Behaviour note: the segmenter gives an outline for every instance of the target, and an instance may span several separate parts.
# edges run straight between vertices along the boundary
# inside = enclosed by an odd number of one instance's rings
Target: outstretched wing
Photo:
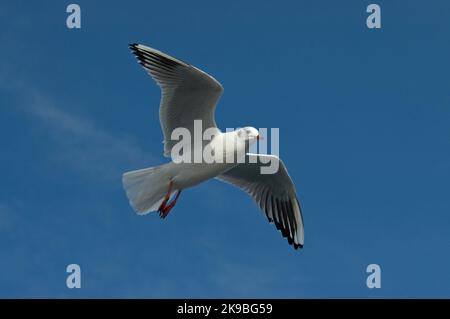
[[[251,196],[267,217],[270,223],[275,223],[276,228],[280,230],[282,234],[295,249],[302,248],[304,243],[304,225],[300,206],[294,185],[283,162],[277,157],[272,155],[252,154],[248,153],[245,163],[239,164],[228,171],[217,177],[217,179],[227,182],[237,187],[246,192]],[[269,160],[274,161],[278,161],[279,167],[278,171],[273,174],[261,174],[260,170],[261,166],[266,166]]]
[[[171,135],[173,130],[180,127],[188,129],[193,137],[194,135],[194,120],[202,120],[202,127],[203,131],[209,128],[216,128],[214,116],[216,105],[224,89],[219,82],[209,75],[193,66],[152,48],[139,44],[131,44],[130,48],[137,57],[139,62],[158,84],[162,91],[160,106],[160,121],[164,136],[164,155],[169,157],[172,148],[178,141],[171,141]]]

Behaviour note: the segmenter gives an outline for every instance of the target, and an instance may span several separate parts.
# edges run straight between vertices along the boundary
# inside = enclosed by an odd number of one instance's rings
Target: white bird
[[[214,116],[216,105],[223,92],[223,86],[211,76],[191,65],[152,48],[139,44],[131,44],[130,47],[140,63],[161,88],[162,94],[159,112],[160,121],[164,136],[164,155],[168,157],[172,156],[172,161],[160,166],[123,173],[123,185],[132,208],[141,215],[157,210],[164,219],[176,203],[182,190],[213,178],[229,183],[248,193],[265,214],[270,223],[274,223],[288,241],[295,249],[302,248],[304,243],[304,228],[301,210],[294,185],[283,162],[275,155],[252,154],[247,152],[250,146],[260,138],[259,132],[255,128],[247,127],[223,134],[217,127]],[[173,154],[173,148],[179,141],[171,138],[175,128],[185,128],[194,136],[194,120],[202,120],[203,133],[208,127],[216,135],[210,140],[202,140],[201,145],[189,145],[192,149],[210,147],[213,153],[218,150],[223,159],[231,154],[237,159],[230,163],[226,161],[209,163],[203,161],[199,163],[177,161]],[[279,162],[278,171],[273,174],[261,174],[260,169],[268,160]],[[235,146],[231,149],[218,147],[232,140]],[[240,154],[244,154],[245,158],[238,159]],[[187,156],[192,158],[192,153]]]

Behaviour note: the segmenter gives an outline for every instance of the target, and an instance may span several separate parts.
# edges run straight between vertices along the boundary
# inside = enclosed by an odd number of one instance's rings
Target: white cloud
[[[93,170],[103,173],[116,175],[123,173],[119,171],[122,167],[137,166],[147,164],[154,158],[146,153],[129,138],[125,136],[116,135],[98,127],[90,120],[65,112],[38,98],[31,109],[31,113],[40,121],[50,129],[54,139],[57,141],[60,152],[61,159],[71,162],[73,166],[83,170]]]
[[[25,113],[40,133],[44,134],[46,146],[50,146],[49,160],[63,161],[70,168],[86,173],[95,178],[117,179],[123,174],[124,170],[137,169],[150,166],[156,162],[156,157],[145,152],[132,138],[125,135],[108,131],[100,127],[91,119],[69,112],[58,106],[56,102],[38,90],[22,84],[15,84],[6,89],[16,93],[20,97],[18,102],[21,106],[15,109]]]

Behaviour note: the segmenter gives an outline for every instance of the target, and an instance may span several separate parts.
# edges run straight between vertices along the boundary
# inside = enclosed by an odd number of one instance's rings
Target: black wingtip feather
[[[282,236],[287,239],[289,245],[293,246],[294,250],[302,249],[304,245],[295,243],[295,239],[294,237],[297,231],[295,221],[288,215],[293,213],[292,201],[290,199],[287,201],[282,201],[276,198],[271,197],[273,220],[266,215],[270,223],[274,223],[277,230],[281,232]],[[288,224],[294,228],[294,233],[292,237],[288,228]],[[287,227],[282,226],[284,222]],[[279,220],[277,222],[277,215]]]
[[[134,43],[129,45],[132,52],[137,58],[141,65],[147,68],[146,64],[147,65],[163,69],[170,72],[176,67],[181,64],[176,61],[168,58],[164,56],[157,53],[145,50],[138,47],[139,44]]]

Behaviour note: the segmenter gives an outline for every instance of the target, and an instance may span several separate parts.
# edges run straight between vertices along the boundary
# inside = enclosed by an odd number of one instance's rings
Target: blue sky
[[[156,1],[78,1],[82,11],[82,29],[67,30],[65,7],[71,2],[51,1],[2,1],[0,8],[0,136],[2,177],[0,183],[0,297],[280,297],[297,298],[324,297],[450,297],[450,79],[450,3],[446,1],[377,1],[382,10],[382,29],[370,31],[366,26],[366,7],[371,1]],[[137,216],[129,206],[121,186],[122,172],[164,163],[158,117],[159,89],[138,65],[126,46],[135,41],[163,50],[212,74],[226,89],[215,114],[220,128],[247,126],[280,128],[280,153],[297,187],[305,220],[305,249],[295,252],[243,192],[214,180],[184,192],[166,221],[156,215]],[[82,268],[82,289],[66,289],[66,265],[77,262]],[[378,263],[382,270],[382,288],[371,290],[365,286],[367,264]]]

